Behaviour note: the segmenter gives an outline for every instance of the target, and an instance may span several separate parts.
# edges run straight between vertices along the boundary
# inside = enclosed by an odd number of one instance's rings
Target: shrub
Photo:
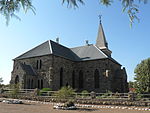
[[[56,93],[57,97],[61,99],[73,98],[75,93],[75,90],[69,86],[65,86],[63,87],[58,91]]]
[[[52,91],[52,89],[50,88],[44,88],[40,91]]]
[[[85,94],[90,93],[86,90],[84,90],[80,93]]]
[[[105,93],[100,97],[104,98],[108,98],[112,97],[112,92],[108,90],[109,91],[105,91],[107,92]]]
[[[11,87],[13,89],[11,93],[11,94],[13,98],[17,98],[17,97],[19,93],[19,89],[20,85],[18,84],[12,84]]]
[[[87,90],[83,90],[81,93],[83,97],[88,96],[87,94],[89,93]]]
[[[50,95],[46,93],[48,92],[46,91],[52,91],[52,89],[50,88],[44,88],[40,90],[39,95],[43,96]]]

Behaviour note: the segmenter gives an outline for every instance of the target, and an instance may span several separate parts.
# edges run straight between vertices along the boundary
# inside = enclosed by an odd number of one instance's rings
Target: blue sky
[[[128,76],[128,80],[133,80],[134,76],[134,69],[138,63],[142,60],[150,57],[150,37],[149,39],[150,33],[150,17],[149,13],[150,9],[150,5],[149,3],[145,5],[140,4],[140,14],[138,15],[140,19],[140,23],[135,22],[132,29],[130,28],[127,14],[122,12],[122,7],[119,1],[115,1],[110,7],[106,7],[99,4],[98,0],[92,1],[90,0],[85,2],[85,5],[79,5],[79,8],[75,9],[67,8],[65,4],[63,6],[59,0],[47,0],[43,1],[39,0],[37,1],[33,1],[33,5],[35,6],[36,10],[36,16],[30,10],[26,15],[22,12],[18,13],[18,15],[21,19],[21,22],[14,18],[10,20],[9,26],[6,26],[4,17],[0,15],[0,49],[1,53],[0,62],[0,77],[3,77],[5,84],[9,83],[11,76],[11,72],[13,68],[13,63],[12,59],[16,57],[39,44],[44,42],[50,39],[55,40],[58,36],[60,39],[60,43],[68,47],[74,47],[78,46],[85,45],[85,40],[89,40],[89,43],[95,44],[98,29],[99,21],[98,16],[99,14],[103,15],[102,18],[102,22],[105,33],[109,46],[110,50],[112,50],[112,57],[122,64],[122,66],[125,66],[127,71]]]

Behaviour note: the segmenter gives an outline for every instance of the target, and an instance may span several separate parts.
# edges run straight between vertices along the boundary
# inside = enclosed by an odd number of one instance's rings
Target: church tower
[[[98,32],[96,43],[96,46],[104,52],[107,56],[111,57],[111,54],[113,52],[108,49],[108,44],[106,40],[106,39],[103,28],[101,21],[101,16],[100,18],[100,22]]]

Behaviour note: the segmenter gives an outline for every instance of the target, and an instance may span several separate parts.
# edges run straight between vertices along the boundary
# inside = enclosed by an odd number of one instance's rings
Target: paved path
[[[52,105],[44,104],[31,103],[19,104],[10,104],[0,103],[0,113],[150,113],[150,111],[143,111],[142,109],[140,110],[123,109],[114,108],[116,109],[108,108],[81,108],[77,110],[59,110],[53,109],[53,106]]]

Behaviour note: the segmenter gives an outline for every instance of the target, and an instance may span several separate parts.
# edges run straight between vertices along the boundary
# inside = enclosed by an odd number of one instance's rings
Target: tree
[[[1,76],[0,78],[0,89],[3,85],[2,84],[3,80]]]
[[[129,88],[134,88],[134,82],[130,81],[129,82],[128,84]]]
[[[135,82],[131,81],[129,81],[128,84],[129,92],[136,92],[135,89]]]
[[[31,0],[0,0],[0,14],[2,14],[6,19],[6,23],[8,26],[8,23],[11,17],[14,17],[20,20],[20,19],[16,14],[16,12],[20,11],[21,8],[23,8],[26,13],[28,10],[32,10],[35,14],[35,9],[32,4]],[[137,4],[138,1],[140,2],[138,3],[144,2],[142,3],[147,3],[148,0],[124,0],[120,0],[121,3],[123,8],[123,12],[127,12],[128,15],[130,19],[131,24],[132,26],[132,22],[133,23],[135,19],[139,20],[137,16],[137,12],[138,14],[139,12]],[[67,7],[68,6],[78,7],[78,3],[84,4],[84,1],[86,0],[62,0],[62,4],[67,3]],[[113,2],[113,0],[99,0],[101,5],[110,6]]]
[[[6,19],[6,23],[8,26],[8,23],[11,17],[14,17],[20,20],[20,19],[16,14],[16,12],[20,11],[20,10],[22,7],[25,13],[29,10],[32,10],[35,14],[35,9],[32,4],[31,0],[0,0],[0,14],[4,16]]]
[[[2,77],[0,77],[0,85],[1,85],[3,81]]]
[[[150,58],[146,59],[142,61],[141,62],[141,63],[137,65],[134,72],[135,74],[135,79],[134,77],[135,81],[135,87],[137,92],[142,93],[150,93]]]

